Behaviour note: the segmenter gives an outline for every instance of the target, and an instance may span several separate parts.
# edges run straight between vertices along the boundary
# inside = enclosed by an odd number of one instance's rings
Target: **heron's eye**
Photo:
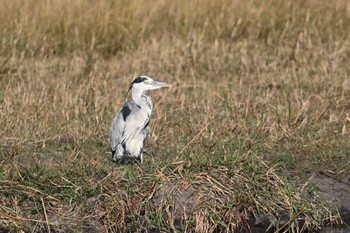
[[[149,83],[150,85],[150,81],[146,80],[145,79],[144,84],[148,85]]]

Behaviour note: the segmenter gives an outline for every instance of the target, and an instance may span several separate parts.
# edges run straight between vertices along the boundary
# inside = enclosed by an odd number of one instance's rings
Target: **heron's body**
[[[110,144],[112,152],[112,157],[113,161],[128,162],[133,159],[142,163],[143,161],[143,151],[145,140],[148,134],[149,128],[149,123],[153,108],[153,103],[151,97],[146,94],[146,91],[163,87],[170,86],[167,84],[153,81],[152,79],[146,76],[141,76],[134,80],[129,89],[132,91],[132,100],[125,103],[121,109],[116,114],[113,120],[110,130]]]

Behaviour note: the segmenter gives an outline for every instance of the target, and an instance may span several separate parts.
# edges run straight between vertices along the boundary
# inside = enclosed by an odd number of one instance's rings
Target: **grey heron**
[[[143,160],[143,155],[144,143],[149,131],[149,123],[153,108],[153,103],[151,97],[147,95],[147,91],[171,86],[169,84],[162,82],[155,81],[151,78],[147,76],[139,76],[132,82],[126,95],[131,91],[132,95],[132,100],[126,102],[116,114],[114,118],[111,126],[109,135],[113,161],[121,163],[127,163],[136,161],[142,164]]]

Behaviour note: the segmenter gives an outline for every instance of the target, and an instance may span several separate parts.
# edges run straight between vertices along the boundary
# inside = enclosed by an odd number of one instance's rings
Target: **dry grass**
[[[272,222],[272,228],[295,231],[319,228],[325,222],[334,222],[338,218],[325,203],[307,200],[300,194],[297,181],[311,171],[330,170],[348,174],[350,169],[349,155],[350,111],[350,61],[350,6],[348,1],[244,1],[140,1],[57,1],[12,0],[0,2],[0,33],[1,37],[0,48],[0,181],[0,230],[12,232],[28,231],[41,232],[91,231],[96,232],[140,231],[144,228],[153,231],[167,231],[179,229],[190,232],[227,231],[251,226],[250,217],[264,215]],[[174,84],[173,88],[152,93],[156,105],[146,149],[149,155],[142,166],[117,166],[111,162],[108,146],[108,128],[115,112],[123,101],[128,84],[138,74],[147,74],[159,80]]]

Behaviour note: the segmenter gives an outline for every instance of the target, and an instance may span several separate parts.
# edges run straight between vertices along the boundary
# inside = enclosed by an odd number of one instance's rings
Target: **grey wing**
[[[118,145],[124,141],[126,136],[125,133],[125,129],[126,127],[125,122],[128,116],[134,111],[138,108],[133,102],[129,101],[117,112],[113,120],[110,130],[110,145],[113,152],[117,149]]]
[[[144,140],[146,140],[147,135],[148,137],[149,129],[149,118],[148,121],[147,121],[145,126],[143,130],[144,132],[143,136],[144,135],[145,135]]]
[[[117,147],[122,140],[122,137],[125,126],[125,122],[122,117],[120,110],[115,116],[112,122],[112,123],[109,134],[110,138],[110,146],[113,152],[114,151],[118,148]]]

